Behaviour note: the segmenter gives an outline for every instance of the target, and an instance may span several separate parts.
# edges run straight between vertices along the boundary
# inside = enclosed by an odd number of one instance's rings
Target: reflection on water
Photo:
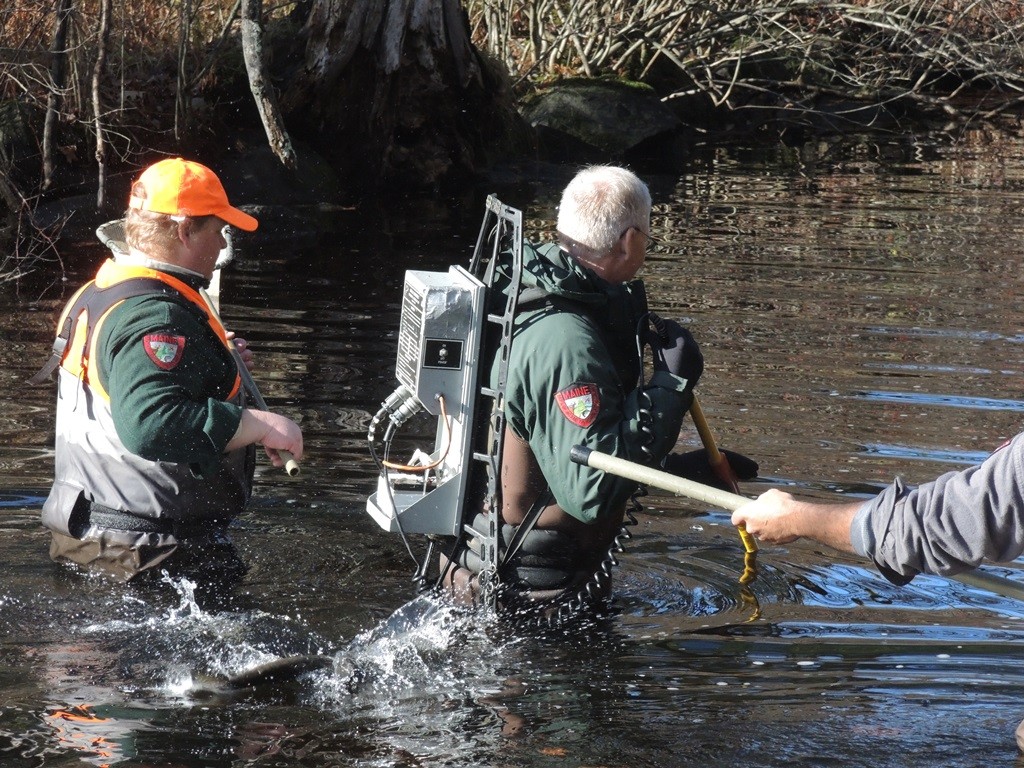
[[[303,423],[309,457],[295,480],[262,464],[259,495],[232,534],[250,571],[226,593],[178,579],[118,587],[50,565],[37,515],[52,473],[52,389],[23,386],[47,351],[60,296],[14,297],[1,308],[0,536],[0,762],[4,765],[357,765],[361,766],[1010,765],[1017,760],[1011,732],[1022,717],[1022,604],[936,576],[894,588],[863,562],[803,543],[761,549],[758,579],[741,588],[742,550],[725,512],[652,493],[617,571],[617,611],[585,627],[551,635],[519,634],[497,621],[413,599],[412,566],[399,540],[381,532],[362,510],[374,473],[365,444],[369,416],[394,387],[394,356],[403,272],[468,262],[488,187],[451,206],[436,201],[342,213],[318,247],[296,249],[288,232],[262,227],[259,242],[239,242],[240,258],[222,281],[223,316],[257,351],[261,389],[269,403]],[[812,497],[860,498],[879,491],[899,472],[912,483],[978,460],[1020,429],[1024,325],[1019,245],[1024,239],[1024,148],[977,133],[953,143],[940,136],[895,140],[818,142],[763,151],[709,147],[678,172],[641,168],[655,195],[655,227],[663,236],[644,272],[655,311],[690,322],[708,364],[700,389],[703,408],[721,444],[759,460],[762,479],[743,488],[753,495],[773,483]],[[343,667],[308,672],[295,681],[203,699],[191,685],[197,674],[221,677],[294,654],[324,654],[359,665],[366,682],[352,694]],[[575,169],[546,167],[498,193],[523,209],[530,233],[548,232],[559,188]],[[95,268],[99,248],[75,248],[72,288]],[[679,449],[698,447],[697,434],[686,429]],[[1019,563],[991,570],[1021,580]]]

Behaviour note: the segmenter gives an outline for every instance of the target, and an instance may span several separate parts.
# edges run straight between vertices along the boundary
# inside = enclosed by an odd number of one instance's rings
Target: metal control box
[[[482,311],[483,285],[460,267],[454,266],[447,272],[407,271],[405,281],[397,353],[396,378],[411,390],[426,410],[433,415],[439,415],[438,395],[446,399],[450,414],[455,403],[462,403],[475,390],[479,319],[477,313]],[[471,350],[469,345],[476,341],[477,347]]]
[[[414,479],[404,473],[388,472],[379,476],[377,492],[369,497],[366,509],[384,530],[426,534],[458,535],[462,513],[461,502],[468,479],[472,448],[473,413],[479,386],[481,336],[486,312],[484,284],[460,266],[451,266],[448,272],[406,271],[398,342],[396,378],[411,391],[426,412],[439,417],[435,445],[429,459],[439,465]]]

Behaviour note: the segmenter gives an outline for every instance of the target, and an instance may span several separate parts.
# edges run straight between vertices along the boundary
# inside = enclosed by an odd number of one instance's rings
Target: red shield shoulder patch
[[[572,423],[581,427],[588,427],[592,425],[598,416],[600,405],[599,391],[596,385],[592,383],[575,383],[556,393],[554,397],[563,415]]]
[[[160,368],[164,370],[171,370],[179,363],[182,357],[186,341],[185,337],[165,334],[151,334],[145,336],[143,340],[144,349],[152,361]]]

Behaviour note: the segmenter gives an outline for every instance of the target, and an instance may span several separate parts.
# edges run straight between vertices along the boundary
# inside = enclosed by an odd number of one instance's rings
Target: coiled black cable
[[[630,529],[638,524],[636,515],[643,511],[643,506],[639,499],[647,495],[647,489],[643,486],[639,486],[630,498],[630,506],[625,510],[623,523],[610,544],[606,554],[591,577],[568,600],[555,598],[559,604],[556,610],[548,612],[544,611],[537,614],[537,624],[540,628],[559,629],[579,616],[586,609],[597,605],[605,599],[605,595],[612,576],[612,570],[620,564],[616,555],[625,551],[624,542],[633,538]]]

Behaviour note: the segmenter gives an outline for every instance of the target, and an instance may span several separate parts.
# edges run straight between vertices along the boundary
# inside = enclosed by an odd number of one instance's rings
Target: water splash
[[[401,607],[375,627],[358,635],[337,655],[355,665],[363,674],[362,689],[375,698],[421,695],[423,691],[451,692],[465,685],[465,662],[469,657],[482,661],[489,653],[495,653],[494,645],[486,639],[486,614],[455,605],[437,596],[421,595]],[[324,681],[321,697],[325,704],[348,698],[347,677],[344,673]],[[479,654],[471,650],[477,646]],[[451,653],[458,647],[459,653]]]
[[[159,584],[170,589],[158,595],[127,593],[121,595],[121,609],[115,618],[89,624],[78,630],[82,635],[96,638],[99,643],[116,647],[122,665],[134,667],[137,678],[155,680],[152,690],[159,694],[180,697],[189,695],[197,676],[226,678],[282,657],[302,653],[320,653],[324,642],[289,617],[274,615],[259,610],[237,611],[211,611],[203,607],[195,582],[163,573]],[[165,598],[168,593],[177,597],[177,602],[160,610],[154,610],[153,600]]]

